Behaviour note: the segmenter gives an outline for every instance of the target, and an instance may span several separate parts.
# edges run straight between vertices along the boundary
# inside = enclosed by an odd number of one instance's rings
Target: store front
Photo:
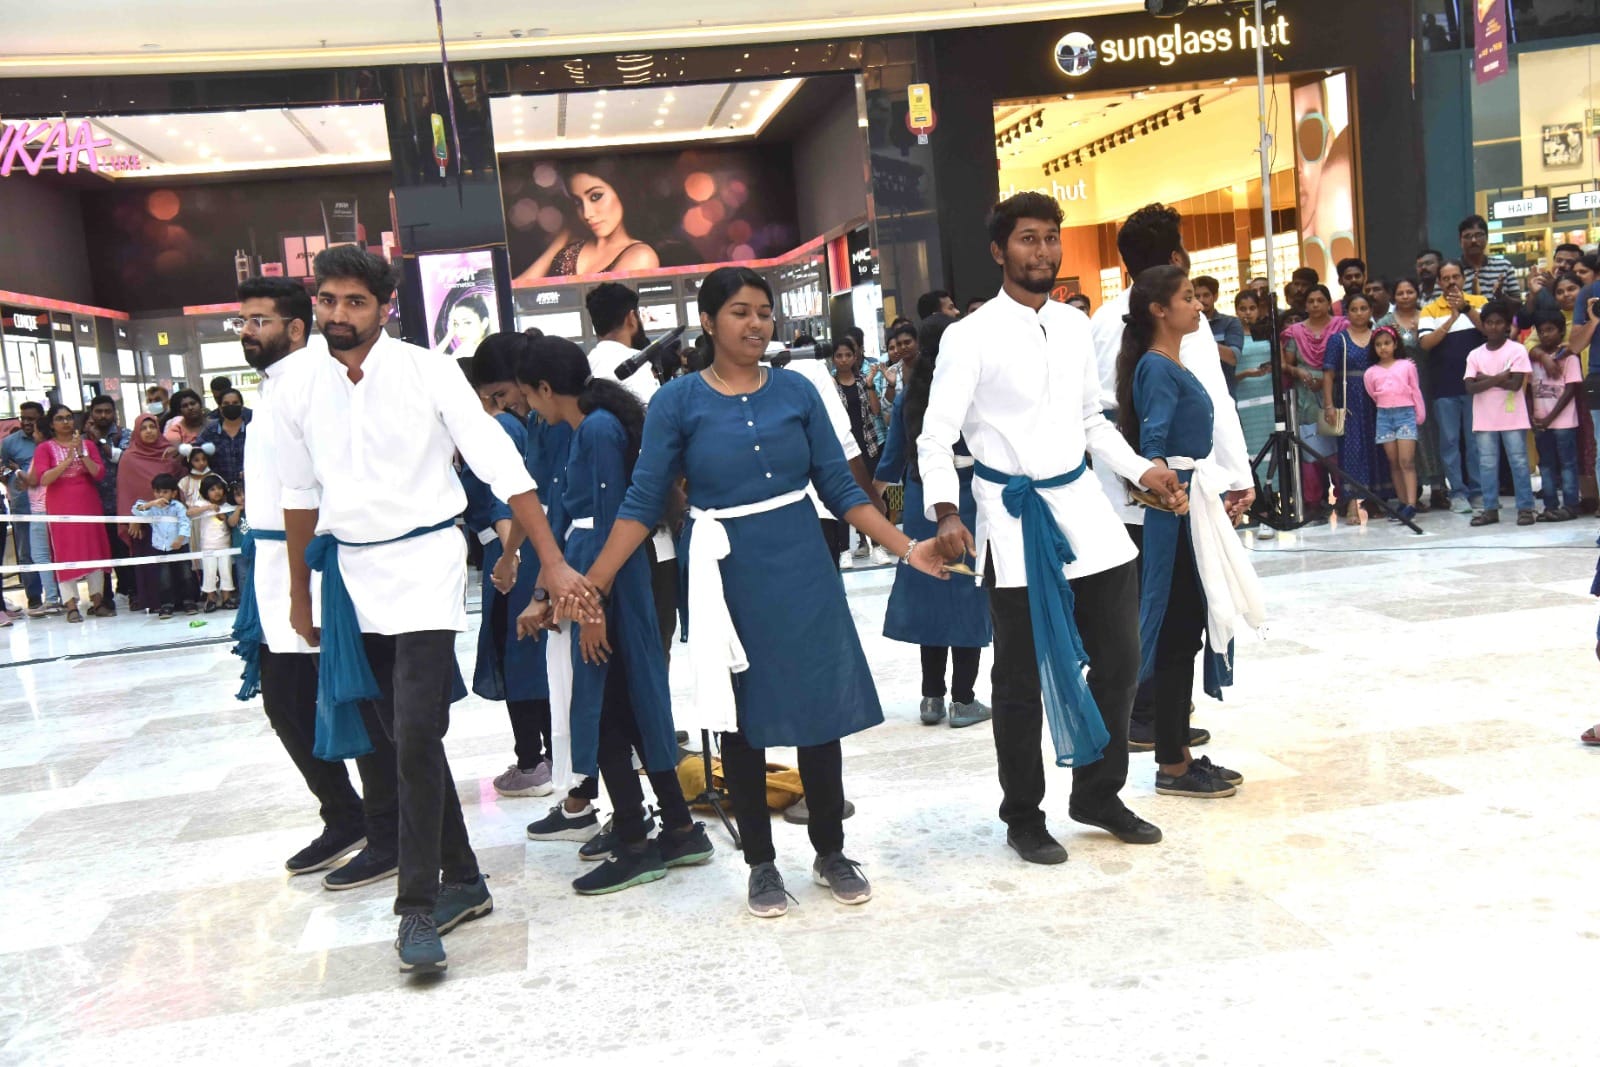
[[[1083,291],[1097,307],[1125,285],[1114,237],[1120,221],[1143,204],[1162,201],[1183,211],[1195,271],[1219,277],[1224,301],[1265,266],[1253,19],[1239,7],[1203,7],[1172,21],[1132,15],[934,34],[934,97],[941,118],[934,139],[945,268],[952,287],[962,299],[992,293],[999,282],[982,223],[989,204],[1017,190],[1036,189],[1056,197],[1065,215],[1061,292]],[[1329,279],[1339,258],[1361,254],[1374,263],[1411,263],[1421,211],[1422,176],[1417,168],[1394,166],[1395,146],[1409,143],[1414,131],[1406,19],[1394,20],[1394,5],[1376,0],[1355,0],[1334,10],[1323,3],[1280,1],[1262,29],[1267,47],[1268,104],[1275,271],[1307,264]],[[1374,29],[1392,21],[1401,35],[1395,48],[1373,48]],[[1377,174],[1381,195],[1363,195],[1370,176]],[[973,162],[993,157],[993,172]]]

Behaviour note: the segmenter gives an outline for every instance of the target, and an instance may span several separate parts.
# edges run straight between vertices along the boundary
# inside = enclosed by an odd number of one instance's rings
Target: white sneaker
[[[852,569],[854,565],[851,553],[847,551],[840,554],[839,563],[840,569]]]
[[[880,546],[875,546],[871,549],[870,556],[870,561],[873,566],[887,566],[895,564],[898,561]]]

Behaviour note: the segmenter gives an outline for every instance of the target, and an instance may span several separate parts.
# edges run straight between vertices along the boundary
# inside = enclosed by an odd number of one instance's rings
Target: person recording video
[[[595,333],[599,340],[588,354],[591,373],[596,378],[618,380],[617,367],[648,345],[639,314],[639,299],[636,292],[621,284],[608,282],[598,285],[588,293],[585,303]],[[647,406],[660,385],[652,368],[648,371],[641,369],[621,380],[623,385]]]

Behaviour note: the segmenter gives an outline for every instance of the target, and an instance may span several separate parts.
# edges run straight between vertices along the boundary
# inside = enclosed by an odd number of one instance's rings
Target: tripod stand
[[[1271,165],[1273,138],[1267,124],[1266,74],[1265,69],[1266,37],[1264,30],[1263,0],[1254,0],[1259,132],[1264,250],[1264,273],[1267,283],[1266,314],[1269,328],[1270,362],[1274,409],[1274,428],[1263,448],[1252,460],[1252,476],[1256,481],[1257,498],[1252,511],[1263,524],[1278,530],[1294,530],[1306,525],[1301,470],[1302,462],[1320,462],[1344,483],[1353,487],[1366,499],[1376,499],[1381,510],[1419,535],[1424,532],[1413,520],[1403,517],[1370,489],[1341,470],[1336,460],[1320,453],[1301,440],[1290,386],[1285,384],[1276,301],[1276,281],[1274,276]],[[1256,476],[1256,472],[1266,458],[1271,457],[1265,480]]]
[[[728,816],[725,806],[731,799],[728,793],[714,784],[712,776],[712,748],[711,731],[701,730],[702,748],[701,756],[703,763],[705,785],[703,790],[694,797],[688,799],[689,807],[708,806],[717,814],[736,847],[742,850],[742,841],[734,823]]]

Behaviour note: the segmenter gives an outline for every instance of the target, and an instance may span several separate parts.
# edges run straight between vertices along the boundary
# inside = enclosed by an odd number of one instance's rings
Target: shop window
[[[1463,12],[1460,0],[1423,0],[1417,4],[1418,18],[1418,40],[1424,51],[1441,52],[1459,49],[1462,45]]]

